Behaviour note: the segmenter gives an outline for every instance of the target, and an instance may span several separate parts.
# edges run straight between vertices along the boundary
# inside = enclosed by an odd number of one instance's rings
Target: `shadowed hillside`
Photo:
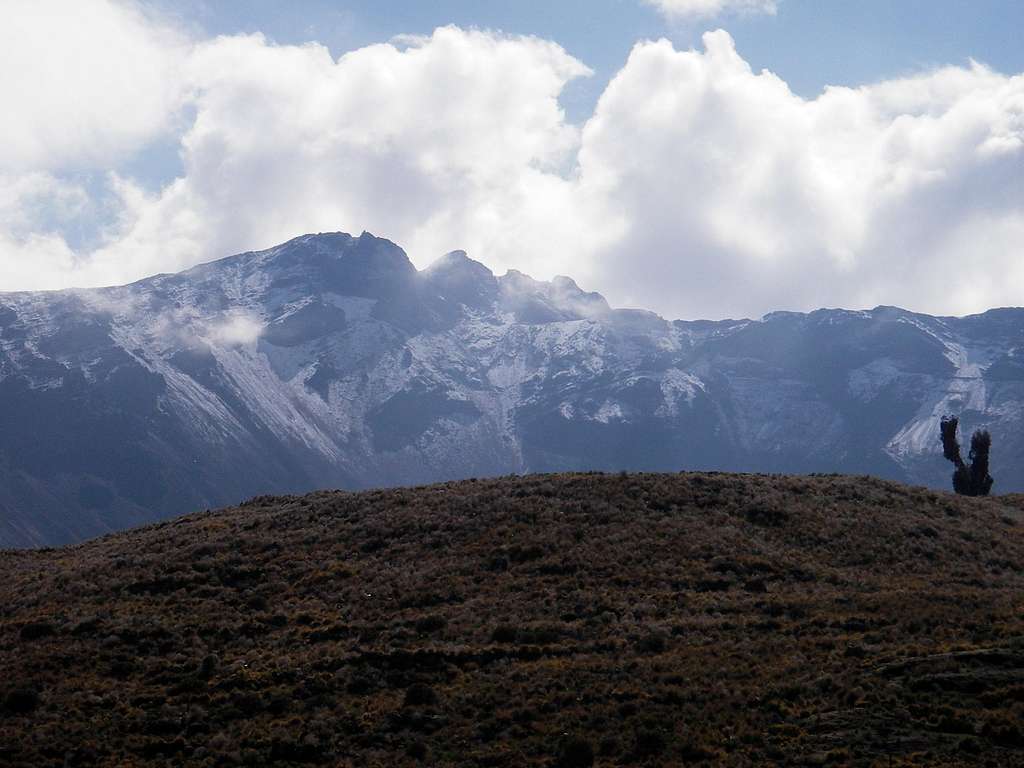
[[[569,474],[461,482],[414,489],[256,499],[236,509],[200,514],[59,550],[0,552],[0,764],[33,766],[140,765],[520,766],[657,765],[1012,765],[1024,758],[1024,498],[967,499],[883,481],[848,477]]]

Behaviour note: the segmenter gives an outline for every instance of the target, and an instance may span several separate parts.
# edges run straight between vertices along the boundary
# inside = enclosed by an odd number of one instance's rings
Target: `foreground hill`
[[[1001,309],[966,318],[931,317],[894,308],[773,313],[760,320],[673,322],[646,311],[615,309],[565,276],[545,283],[513,271],[499,277],[458,251],[419,272],[395,243],[368,235],[326,234],[302,236],[269,250],[238,254],[173,275],[159,275],[125,287],[0,295],[0,547],[64,544],[198,509],[228,505],[257,494],[302,492],[321,487],[364,488],[530,472],[597,470],[703,470],[864,473],[946,489],[952,468],[940,457],[939,417],[959,413],[965,435],[982,426],[993,434],[992,470],[998,492],[1024,491],[1024,309]]]
[[[129,766],[133,765],[554,766],[634,765],[888,765],[996,765],[1024,759],[1024,499],[1004,497],[976,500],[867,478],[750,476],[713,474],[633,475],[570,474],[462,482],[412,489],[256,499],[238,508],[196,515],[58,550],[0,552],[0,759],[3,765]]]

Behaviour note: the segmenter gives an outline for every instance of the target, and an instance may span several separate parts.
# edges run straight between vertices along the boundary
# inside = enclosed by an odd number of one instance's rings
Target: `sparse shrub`
[[[446,626],[447,621],[444,617],[437,615],[431,615],[420,618],[416,621],[414,627],[416,631],[421,634],[430,634],[442,630]]]
[[[867,650],[861,645],[851,643],[844,649],[844,658],[850,658],[861,659],[867,657]]]
[[[544,549],[538,545],[522,546],[514,545],[508,549],[507,556],[514,564],[520,564],[540,559],[546,554]]]
[[[657,654],[664,653],[668,645],[666,634],[662,631],[658,629],[651,629],[640,637],[637,641],[636,645],[638,652],[649,654]]]
[[[755,525],[766,527],[778,527],[784,525],[788,520],[789,516],[786,510],[773,504],[762,502],[754,502],[746,507],[743,511],[743,516],[750,522]]]
[[[594,750],[586,739],[576,736],[572,736],[564,740],[560,747],[556,764],[557,768],[591,768],[594,762]]]
[[[565,633],[563,627],[555,625],[538,625],[540,626],[525,627],[519,628],[516,633],[516,641],[521,645],[544,645],[556,643],[560,640]]]
[[[766,581],[763,579],[752,579],[744,583],[744,589],[748,592],[759,594],[764,594],[768,592],[768,587]]]
[[[135,670],[135,664],[131,659],[125,658],[119,658],[111,662],[109,669],[110,676],[117,679],[125,679],[131,676]]]
[[[360,673],[353,676],[346,685],[346,692],[352,695],[361,696],[367,695],[377,687],[375,681],[365,674]]]
[[[265,611],[268,607],[268,603],[265,596],[256,594],[249,597],[246,601],[246,606],[249,610],[256,611]]]
[[[199,672],[200,676],[204,678],[209,678],[216,672],[220,665],[220,659],[214,654],[209,654],[201,661]]]
[[[419,762],[422,762],[426,760],[428,755],[428,749],[420,740],[409,745],[406,750],[406,755],[411,758]]]
[[[971,737],[967,737],[960,742],[958,746],[959,750],[975,756],[981,752],[981,747],[977,739]]]
[[[25,625],[21,628],[19,635],[20,639],[24,641],[32,641],[54,635],[57,629],[49,622],[33,622]]]
[[[683,742],[679,749],[679,756],[688,764],[710,760],[716,758],[716,753],[698,740],[691,738]]]
[[[657,757],[665,751],[667,744],[664,734],[655,725],[645,724],[637,728],[634,735],[633,755],[637,758]]]
[[[622,743],[618,737],[610,734],[603,737],[599,745],[599,754],[603,757],[614,757],[619,755],[622,750]]]
[[[404,706],[426,706],[435,704],[438,700],[437,694],[432,687],[422,683],[413,683],[406,691],[404,699]]]
[[[507,557],[499,555],[495,555],[489,559],[486,565],[486,569],[491,572],[497,572],[501,573],[507,571],[509,567],[509,561]]]
[[[360,548],[363,553],[371,554],[379,551],[387,547],[387,541],[380,537],[374,537],[364,542]]]
[[[19,688],[8,692],[4,699],[4,708],[11,713],[21,715],[28,714],[34,711],[38,706],[40,702],[40,698],[38,692],[32,689],[24,688]]]
[[[539,719],[539,715],[537,711],[531,708],[527,708],[519,707],[513,713],[512,718],[514,722],[521,724],[527,724],[532,723]]]
[[[990,434],[984,430],[975,431],[971,439],[971,445],[968,459],[970,463],[965,463],[962,457],[960,444],[957,438],[958,418],[953,415],[941,418],[940,433],[945,458],[954,464],[955,468],[952,479],[954,491],[958,494],[969,496],[988,496],[994,481],[989,472],[989,455],[991,444]]]
[[[491,641],[495,643],[507,644],[516,642],[517,637],[517,628],[511,625],[503,624],[497,626],[492,632],[491,637]]]

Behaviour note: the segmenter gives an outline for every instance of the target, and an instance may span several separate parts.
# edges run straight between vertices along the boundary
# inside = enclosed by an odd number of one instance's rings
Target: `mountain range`
[[[945,413],[957,413],[966,432],[983,426],[992,432],[995,492],[1024,491],[1024,309],[999,309],[963,318],[929,316],[895,308],[772,313],[758,320],[670,321],[644,310],[617,309],[565,276],[544,283],[512,270],[501,276],[456,250],[419,272],[398,245],[369,233],[305,235],[268,250],[246,253],[119,287],[0,294],[0,547],[58,545],[203,508],[227,505],[258,494],[418,484],[457,478],[571,470],[720,470],[758,472],[869,474],[932,487],[948,487],[952,467],[942,459],[938,422]]]

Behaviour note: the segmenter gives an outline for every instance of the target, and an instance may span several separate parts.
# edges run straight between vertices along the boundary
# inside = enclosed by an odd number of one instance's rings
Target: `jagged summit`
[[[415,276],[416,270],[403,249],[391,241],[363,232],[357,239],[343,233],[309,236],[292,241],[268,252],[269,257],[259,261],[259,268],[272,267],[278,283],[285,283],[291,278],[308,274],[312,279],[324,281],[320,287],[324,290],[335,289],[372,298],[378,298],[404,289]]]
[[[557,276],[550,282],[539,281],[517,270],[511,269],[499,279],[502,296],[502,308],[512,313],[523,322],[538,323],[585,319],[597,319],[608,315],[612,311],[602,295],[582,291],[572,279],[564,276]]]
[[[423,271],[432,272],[436,272],[442,270],[456,270],[465,268],[470,269],[480,269],[489,273],[493,274],[486,266],[470,258],[464,250],[458,249],[449,252],[438,258],[429,266]]]
[[[429,324],[429,314],[445,322],[458,314],[461,305],[482,313],[495,310],[512,313],[523,322],[542,323],[581,319],[600,319],[612,311],[600,293],[583,291],[571,277],[557,276],[550,282],[537,280],[514,269],[497,278],[487,266],[469,257],[464,250],[454,250],[437,259],[423,270],[418,272],[403,249],[391,241],[364,231],[358,238],[343,232],[303,234],[273,248],[238,254],[200,265],[176,275],[161,275],[138,283],[199,283],[214,291],[227,274],[238,284],[264,290],[265,297],[273,295],[281,306],[305,296],[337,293],[373,299],[405,300],[410,305],[424,305],[414,313],[416,322]]]
[[[560,275],[554,277],[551,283],[553,299],[557,305],[567,307],[580,316],[589,319],[596,319],[607,315],[612,311],[606,300],[600,293],[583,291],[572,278]]]
[[[491,309],[498,296],[498,282],[491,270],[481,263],[469,258],[464,250],[455,250],[441,257],[424,270],[421,274],[426,285],[445,303],[455,312],[460,304],[479,310]]]

